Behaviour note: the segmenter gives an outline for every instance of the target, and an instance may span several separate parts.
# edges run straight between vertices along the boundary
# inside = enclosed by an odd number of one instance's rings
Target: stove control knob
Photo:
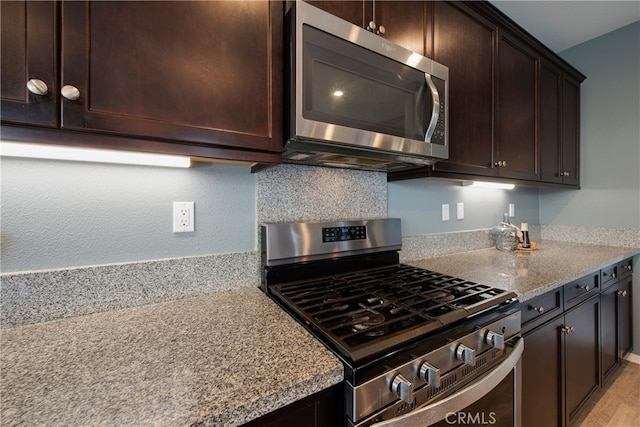
[[[414,398],[413,393],[413,384],[406,379],[406,378],[399,374],[400,375],[395,376],[392,382],[391,389],[394,393],[404,401],[409,404],[413,403]]]
[[[487,335],[486,336],[486,342],[493,347],[497,349],[502,350],[504,349],[504,335],[502,335],[492,331],[488,331]]]
[[[464,345],[459,344],[456,350],[456,358],[461,361],[470,366],[475,366],[475,350]]]
[[[421,366],[419,370],[419,376],[423,379],[430,385],[435,388],[440,387],[440,369],[433,366],[426,362],[424,362]]]

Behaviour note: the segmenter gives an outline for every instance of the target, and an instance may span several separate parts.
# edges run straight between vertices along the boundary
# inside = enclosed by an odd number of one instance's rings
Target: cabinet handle
[[[562,332],[568,335],[572,334],[574,331],[574,327],[570,327],[565,325],[561,329]]]
[[[535,311],[539,313],[539,314],[543,314],[545,310],[544,311],[544,307],[540,306],[541,307],[536,307],[530,306],[530,309]]]
[[[603,275],[611,277],[613,279],[617,278],[616,277],[616,273],[615,272],[610,274],[611,273],[603,272]]]
[[[63,97],[69,100],[73,101],[79,99],[80,95],[80,93],[79,89],[74,86],[70,85],[66,85],[61,88],[61,93]]]
[[[48,88],[47,84],[43,81],[39,79],[30,79],[27,83],[27,89],[33,94],[41,96],[46,95],[48,92]]]
[[[629,265],[625,265],[624,268],[629,271],[632,271],[632,265],[628,264]]]
[[[585,291],[586,292],[588,292],[590,288],[588,285],[577,285],[577,287]]]
[[[505,167],[507,166],[507,162],[505,161],[497,161],[493,164],[497,167]]]
[[[622,297],[626,297],[627,295],[627,291],[625,290],[619,290],[617,291],[617,295],[618,295]]]

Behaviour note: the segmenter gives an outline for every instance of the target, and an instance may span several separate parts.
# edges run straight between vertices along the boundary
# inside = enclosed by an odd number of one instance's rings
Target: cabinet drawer
[[[619,275],[620,279],[625,279],[631,276],[633,272],[633,258],[629,258],[619,263]]]
[[[612,285],[618,282],[619,273],[618,264],[613,265],[601,270],[601,281],[602,289],[604,289],[611,285]]]
[[[535,320],[537,324],[562,313],[563,309],[563,288],[558,288],[523,303],[521,307],[521,320],[523,326],[529,324]],[[539,319],[543,319],[538,322]]]
[[[564,286],[564,309],[566,310],[587,299],[591,296],[598,293],[600,290],[600,276],[599,272],[597,272],[572,282]]]

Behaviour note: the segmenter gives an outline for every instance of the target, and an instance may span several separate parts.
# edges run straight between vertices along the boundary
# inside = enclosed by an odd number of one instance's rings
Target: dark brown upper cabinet
[[[435,164],[434,171],[459,173],[484,176],[497,176],[498,169],[493,167],[494,151],[494,63],[497,27],[490,21],[461,3],[434,2],[432,15],[433,37],[432,55],[434,60],[449,67],[449,159]]]
[[[505,31],[500,31],[498,44],[497,75],[496,82],[497,88],[495,148],[494,152],[493,167],[498,170],[498,176],[502,177],[535,181],[539,179],[537,138],[536,139],[537,111],[537,74],[539,58],[536,52],[521,40]]]
[[[27,123],[43,126],[54,127],[58,125],[57,103],[58,99],[57,32],[57,19],[56,4],[52,2],[27,1],[23,2],[11,1],[1,1],[0,6],[1,32],[1,76],[0,80],[1,116],[3,121],[18,123]]]
[[[585,77],[487,2],[453,2],[435,1],[428,2],[426,18],[426,55],[449,67],[449,158],[430,167],[388,174],[389,181],[412,178],[429,177],[468,180],[478,178],[494,178],[529,185],[561,184],[575,186],[579,185],[579,88]]]
[[[579,101],[580,81],[568,75],[550,61],[543,60],[540,65],[540,160],[541,182],[554,183],[578,186],[580,182],[579,151],[579,114],[580,108]]]
[[[311,0],[307,2],[325,11],[363,28],[367,28],[372,20],[375,24],[375,31],[379,31],[381,25],[385,31],[379,35],[405,48],[423,55],[425,54],[425,21],[427,2],[415,1],[372,0],[360,1],[334,1]]]
[[[282,148],[282,47],[284,6],[282,2],[82,2],[70,1],[60,4],[60,91],[52,91],[52,98],[59,98],[59,124],[63,130],[101,135],[100,143],[108,144],[106,135],[136,139],[131,146],[144,151],[164,151],[197,156],[246,161],[277,162]],[[17,122],[35,124],[28,118]],[[4,81],[5,69],[3,64],[2,76]]]

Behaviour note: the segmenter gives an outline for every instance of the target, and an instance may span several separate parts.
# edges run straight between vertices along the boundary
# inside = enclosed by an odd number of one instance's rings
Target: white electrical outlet
[[[457,220],[463,220],[464,218],[464,203],[460,202],[458,202],[457,205]]]
[[[442,204],[442,221],[449,221],[449,204]]]
[[[173,202],[173,233],[184,232],[194,232],[194,202]]]

